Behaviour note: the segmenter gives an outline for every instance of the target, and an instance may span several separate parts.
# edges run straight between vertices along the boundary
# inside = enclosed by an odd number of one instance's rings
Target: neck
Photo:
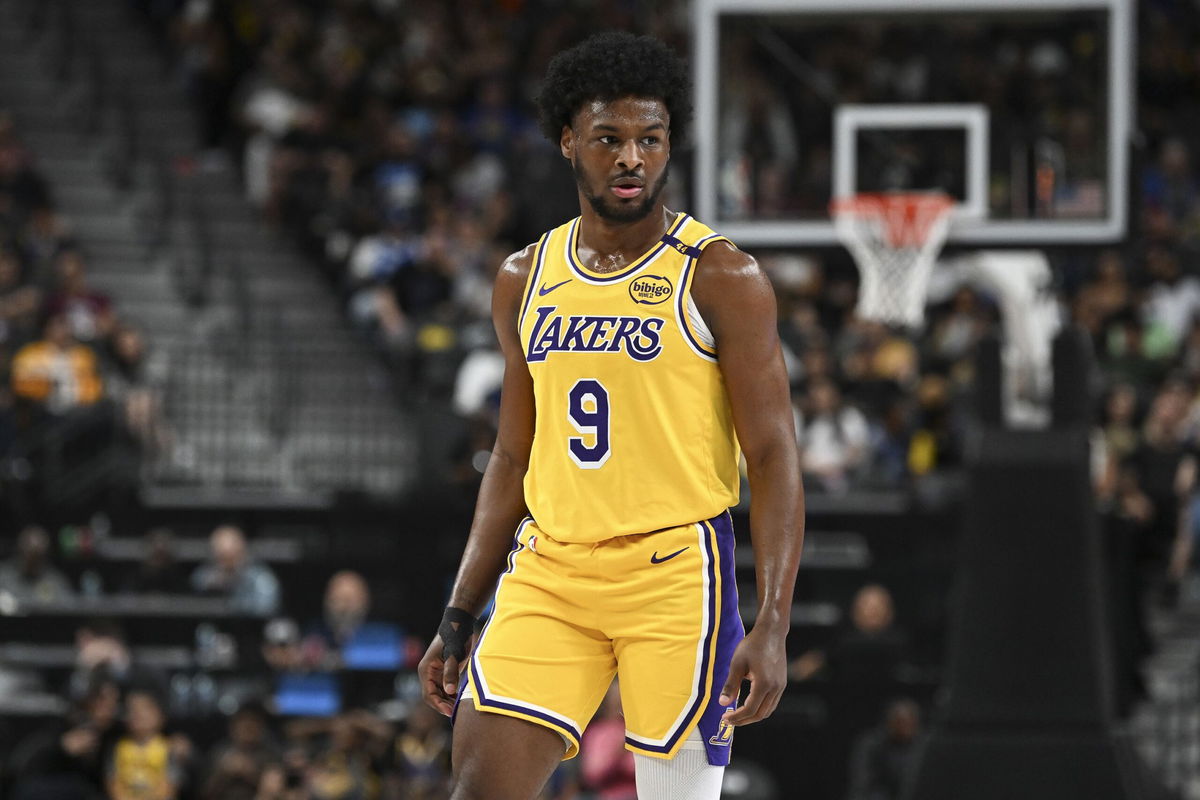
[[[633,222],[615,222],[607,220],[596,213],[581,194],[580,203],[582,210],[577,253],[584,265],[599,272],[614,271],[628,265],[650,248],[666,233],[675,217],[675,213],[668,210],[660,202],[643,218]]]

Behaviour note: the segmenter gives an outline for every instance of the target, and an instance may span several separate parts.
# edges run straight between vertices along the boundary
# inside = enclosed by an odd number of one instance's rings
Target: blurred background
[[[1200,601],[1192,566],[1200,430],[1200,185],[1194,133],[1200,112],[1200,7],[1192,0],[1085,3],[1083,9],[965,2],[963,10],[913,15],[818,13],[801,3],[764,12],[682,0],[0,0],[0,796],[19,798],[446,798],[449,727],[421,704],[413,670],[440,617],[494,438],[502,363],[490,322],[491,279],[505,256],[579,213],[571,171],[538,132],[531,101],[551,56],[599,29],[653,34],[697,61],[697,140],[675,145],[668,206],[693,212],[757,256],[775,285],[808,496],[808,536],[793,608],[788,691],[771,720],[739,731],[726,797],[891,800],[943,699],[977,350],[987,340],[1014,341],[1011,296],[997,280],[939,279],[981,246],[1038,251],[1046,272],[1030,287],[1053,319],[1085,330],[1096,362],[1090,421],[1094,506],[1100,522],[1113,708],[1143,761],[1180,797],[1200,798]],[[891,328],[856,313],[860,272],[828,223],[838,148],[832,121],[840,105],[970,103],[988,112],[983,219],[953,229],[917,328]],[[939,188],[965,201],[971,163],[962,126],[859,135],[857,190]],[[619,706],[607,703],[577,760],[564,764],[546,798],[632,798],[632,768],[617,736]],[[745,620],[753,623],[753,561],[744,506],[735,510]],[[1034,423],[1046,389],[1031,378],[1024,397]]]

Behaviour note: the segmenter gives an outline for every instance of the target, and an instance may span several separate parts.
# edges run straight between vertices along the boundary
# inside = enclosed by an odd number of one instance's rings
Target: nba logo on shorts
[[[734,731],[734,727],[722,719],[717,734],[709,739],[710,744],[721,746],[731,746]]]
[[[537,539],[537,535],[532,535],[529,540],[529,547],[532,552],[537,553],[536,545]]]

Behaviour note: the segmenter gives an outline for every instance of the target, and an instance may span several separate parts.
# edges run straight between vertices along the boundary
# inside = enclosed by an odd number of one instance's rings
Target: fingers
[[[744,704],[738,708],[727,710],[723,716],[723,720],[731,725],[737,726],[752,724],[766,718],[775,710],[782,695],[784,686],[781,682],[767,680],[750,676],[751,688]]]
[[[442,683],[444,693],[448,696],[453,696],[457,694],[458,690],[460,667],[458,659],[452,656],[446,660],[443,668]]]
[[[433,709],[446,716],[450,716],[453,712],[453,698],[446,693],[443,688],[445,665],[440,656],[441,650],[441,642],[436,637],[418,666],[418,672],[421,682],[423,700]]]
[[[738,698],[742,682],[747,678],[748,668],[745,659],[741,657],[739,653],[735,652],[730,664],[729,674],[720,695],[719,702],[722,706],[732,706]]]

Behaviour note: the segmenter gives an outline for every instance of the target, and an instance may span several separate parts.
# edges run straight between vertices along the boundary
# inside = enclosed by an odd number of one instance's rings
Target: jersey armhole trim
[[[534,294],[534,290],[540,278],[544,263],[547,241],[551,232],[547,232],[542,235],[535,247],[534,262],[527,279],[524,298],[518,320],[518,332],[522,329],[524,320],[532,301]]]
[[[709,361],[717,362],[717,349],[715,339],[699,311],[691,295],[691,285],[699,257],[708,246],[719,241],[729,241],[727,237],[714,233],[699,240],[694,246],[696,253],[686,259],[679,278],[679,291],[675,306],[677,321],[686,342],[696,355]]]

